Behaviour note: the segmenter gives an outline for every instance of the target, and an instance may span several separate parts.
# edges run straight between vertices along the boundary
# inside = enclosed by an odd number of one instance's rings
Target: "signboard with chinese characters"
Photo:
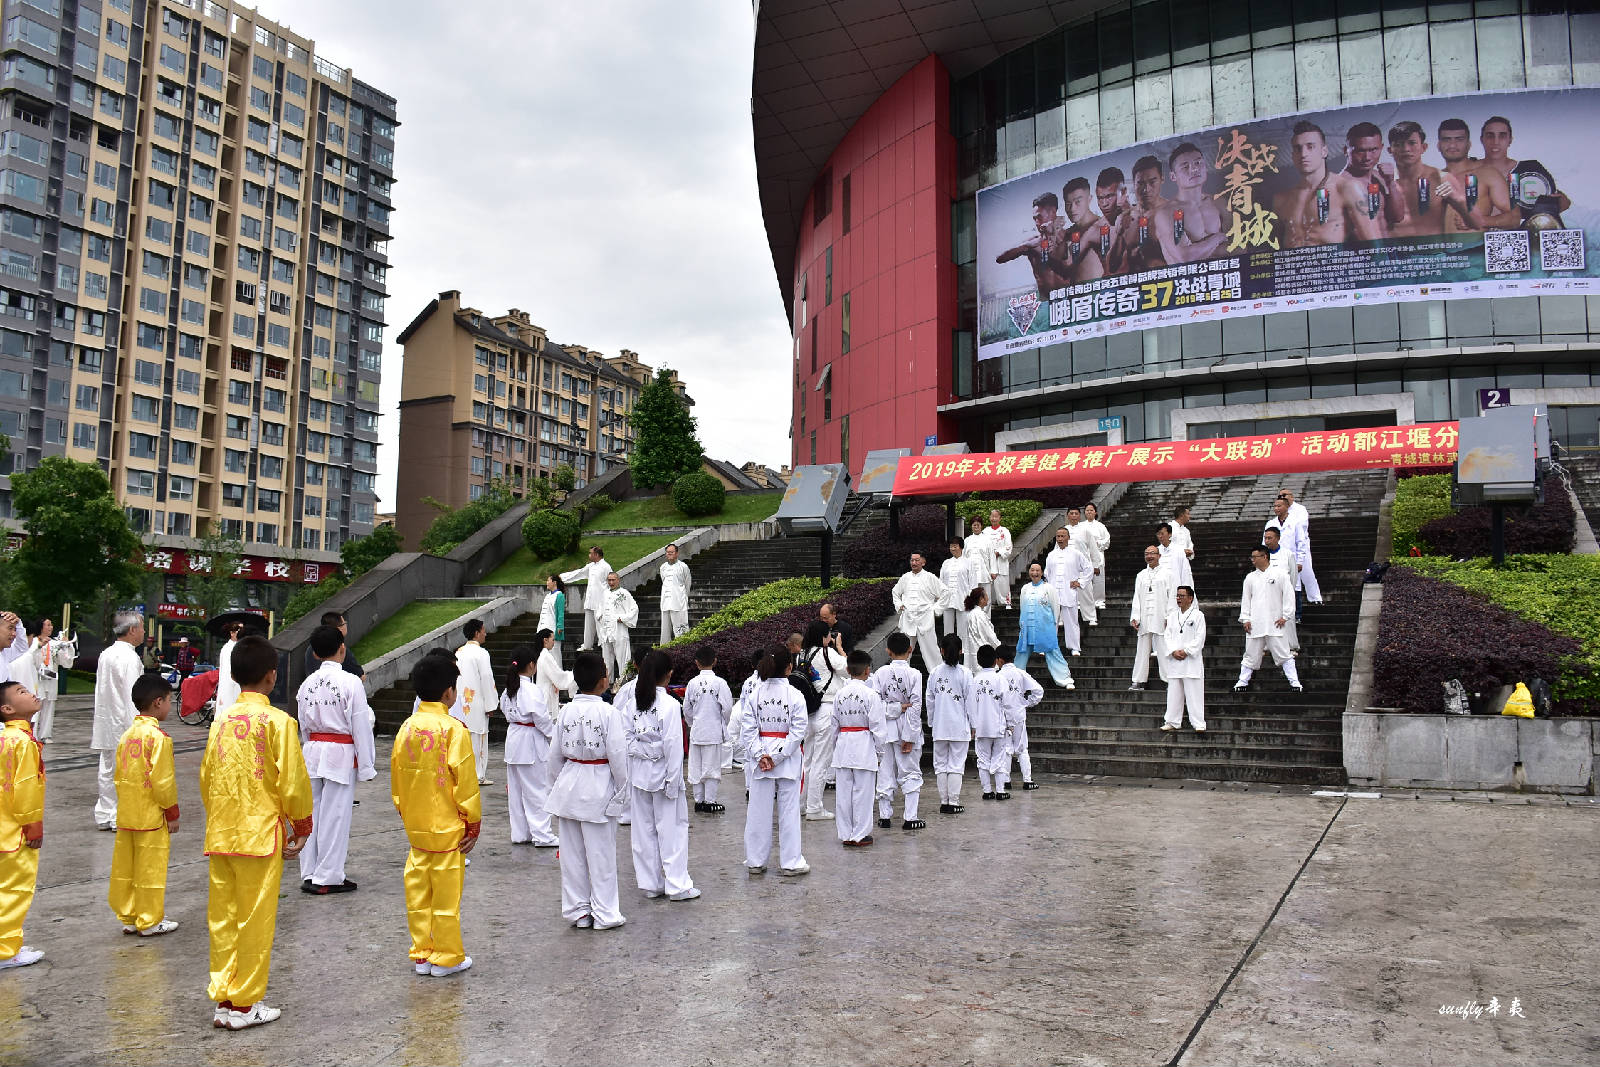
[[[976,195],[980,360],[1043,345],[1174,324],[1332,306],[1519,295],[1600,293],[1600,139],[1574,136],[1600,114],[1600,87],[1481,93],[1378,103],[1232,124],[1088,156],[982,190]]]
[[[901,459],[895,478],[894,497],[1093,484],[1449,464],[1455,462],[1460,424],[1448,422],[1349,430],[1261,435],[1248,437],[1064,448],[957,456],[945,458],[916,457]]]
[[[247,555],[239,558],[233,576],[246,581],[273,581],[315,584],[337,573],[338,565],[308,561],[294,561]],[[211,557],[179,549],[147,549],[145,557],[145,569],[173,575],[201,574],[210,575]]]

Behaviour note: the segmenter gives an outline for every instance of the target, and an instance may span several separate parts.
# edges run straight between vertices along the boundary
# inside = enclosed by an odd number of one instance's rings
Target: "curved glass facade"
[[[1034,42],[953,85],[952,127],[958,145],[959,197],[953,207],[953,252],[959,272],[960,319],[955,341],[956,395],[967,403],[945,408],[963,419],[975,448],[991,442],[996,431],[1121,414],[1129,440],[1166,438],[1172,409],[1404,392],[1413,394],[1419,421],[1475,415],[1477,387],[1600,387],[1600,296],[1562,295],[1325,308],[1165,327],[1023,351],[979,363],[975,358],[976,297],[974,199],[976,189],[1095,152],[1220,124],[1305,110],[1445,93],[1600,84],[1600,13],[1577,1],[1209,0],[1153,0],[1118,4]],[[1555,421],[1570,445],[1600,444],[1594,411],[1569,407]],[[1184,385],[1116,390],[1109,380],[1209,368]],[[1373,369],[1320,367],[1324,357],[1403,352],[1406,359],[1373,360]],[[1235,424],[1192,421],[1189,436],[1206,436]],[[1315,417],[1279,420],[1272,427],[1318,428]]]

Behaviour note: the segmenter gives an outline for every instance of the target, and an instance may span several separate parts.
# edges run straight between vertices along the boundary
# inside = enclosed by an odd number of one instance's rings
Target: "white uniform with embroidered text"
[[[296,702],[302,749],[313,797],[313,828],[299,856],[300,878],[317,886],[338,886],[344,882],[356,782],[372,780],[376,775],[373,718],[361,680],[344,670],[341,662],[324,660],[299,688]]]

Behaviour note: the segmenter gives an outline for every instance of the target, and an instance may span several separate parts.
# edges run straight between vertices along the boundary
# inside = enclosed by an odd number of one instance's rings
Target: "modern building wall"
[[[642,387],[657,371],[629,349],[609,357],[579,344],[557,344],[520,309],[492,317],[463,304],[459,290],[440,293],[397,338],[404,350],[395,526],[413,548],[438,512],[428,498],[455,509],[479,497],[491,483],[504,483],[516,497],[524,495],[535,479],[551,477],[562,463],[572,467],[579,487],[626,462],[635,434],[627,419]],[[673,386],[686,403],[693,404],[673,371]]]
[[[4,7],[0,132],[6,146],[0,181],[0,429],[13,441],[8,473],[31,468],[48,455],[65,455],[104,466],[135,527],[158,547],[185,547],[208,532],[237,537],[251,555],[332,561],[343,541],[372,529],[388,235],[394,170],[395,100],[316,55],[314,44],[245,7],[202,0],[20,0]],[[9,518],[9,477],[0,477],[0,519]]]

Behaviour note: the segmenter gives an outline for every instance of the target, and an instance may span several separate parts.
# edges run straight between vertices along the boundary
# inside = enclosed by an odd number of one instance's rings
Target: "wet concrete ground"
[[[610,932],[573,931],[561,919],[555,852],[510,845],[499,751],[486,794],[485,833],[467,877],[462,925],[475,968],[452,979],[417,978],[408,964],[401,872],[407,844],[387,797],[387,772],[359,790],[349,868],[359,893],[318,899],[298,893],[292,865],[287,869],[268,1001],[285,1009],[281,1022],[239,1034],[212,1030],[206,997],[205,865],[196,778],[201,730],[175,723],[184,825],[174,840],[167,913],[184,925],[162,939],[126,938],[104,902],[113,838],[92,828],[93,771],[86,766],[87,712],[65,711],[48,755],[47,837],[27,941],[48,953],[44,963],[0,975],[0,1063],[688,1063],[1456,1064],[1597,1063],[1600,1051],[1593,976],[1600,968],[1600,820],[1588,799],[1544,804],[1321,798],[1299,793],[1136,787],[1051,781],[1004,804],[980,801],[970,768],[962,817],[931,815],[925,832],[877,831],[877,846],[857,852],[840,849],[831,823],[805,823],[808,878],[749,877],[742,867],[743,790],[733,786],[726,816],[691,816],[691,872],[705,895],[696,902],[645,901],[634,889],[625,828],[618,835],[626,927]],[[1441,1006],[1477,1003],[1477,1018],[1440,1014]]]

